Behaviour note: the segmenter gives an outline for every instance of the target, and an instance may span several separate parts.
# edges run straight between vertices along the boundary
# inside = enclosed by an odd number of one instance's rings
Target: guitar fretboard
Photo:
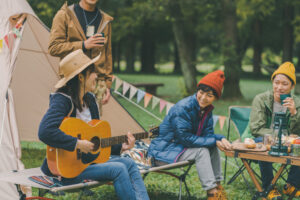
[[[101,149],[102,148],[103,148],[118,144],[121,144],[127,141],[127,135],[121,135],[123,136],[118,136],[107,138],[102,138],[100,142]],[[136,138],[134,139],[138,140],[143,139],[148,137],[148,133],[147,132],[143,132],[141,133],[137,133],[132,135]]]

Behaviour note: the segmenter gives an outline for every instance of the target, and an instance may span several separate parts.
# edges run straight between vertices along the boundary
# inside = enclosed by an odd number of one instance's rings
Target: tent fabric
[[[9,49],[4,43],[0,57],[0,141],[0,173],[23,169],[24,167],[20,160],[21,156],[21,151],[20,140],[27,141],[39,141],[37,134],[39,124],[49,105],[49,94],[54,91],[54,85],[59,79],[58,71],[59,63],[59,59],[51,56],[48,53],[49,29],[39,20],[26,0],[0,0],[0,37],[1,39],[11,31],[17,22],[19,16],[27,17],[20,33],[21,37],[13,38],[9,44]],[[104,114],[102,119],[106,119],[111,124],[113,136],[125,134],[129,131],[134,132],[140,132],[145,130],[124,110],[115,99],[111,98],[108,104],[103,106]],[[18,193],[14,184],[1,181],[0,192],[1,199],[18,199]]]
[[[0,132],[1,136],[0,151],[0,172],[5,172],[24,168],[24,167],[20,160],[21,155],[21,151],[16,119],[13,96],[13,91],[9,87],[14,69],[16,68],[15,62],[21,39],[16,37],[10,45],[10,48],[3,48],[0,54],[0,67],[1,71],[0,76]],[[15,0],[5,1],[1,0],[0,17],[0,38],[4,38],[5,35],[7,35],[14,25],[11,17],[19,14],[26,13],[34,15],[33,11],[25,0]],[[1,184],[0,191],[0,195],[2,199],[18,199],[19,195],[15,185],[6,182]]]

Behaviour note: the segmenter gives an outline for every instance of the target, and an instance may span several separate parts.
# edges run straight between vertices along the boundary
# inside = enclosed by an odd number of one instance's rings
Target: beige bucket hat
[[[101,53],[96,57],[94,59],[90,59],[88,56],[83,53],[82,49],[79,49],[69,54],[62,59],[59,64],[59,68],[60,74],[64,77],[59,80],[55,86],[55,88],[59,88],[63,87],[66,83],[90,65],[96,62],[100,58],[101,54]]]

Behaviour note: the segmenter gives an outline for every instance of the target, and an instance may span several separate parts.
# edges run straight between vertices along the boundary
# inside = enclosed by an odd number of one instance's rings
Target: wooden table
[[[281,174],[288,164],[289,165],[293,165],[300,166],[300,157],[284,156],[277,157],[268,155],[268,152],[252,152],[230,151],[224,151],[225,155],[229,157],[236,157],[240,158],[248,172],[258,192],[254,195],[252,199],[259,199],[257,198],[267,199],[265,198],[268,194],[269,190],[265,192],[264,192],[255,175],[249,163],[249,160],[254,160],[270,162],[275,163],[280,163],[281,165],[280,169],[278,170],[273,179],[271,183],[271,187],[275,186],[276,183]],[[294,194],[288,199],[292,199],[296,192],[295,190]]]
[[[141,87],[145,88],[145,91],[150,94],[155,95],[156,95],[156,91],[158,87],[163,86],[165,85],[162,83],[132,83],[133,86],[137,87]]]

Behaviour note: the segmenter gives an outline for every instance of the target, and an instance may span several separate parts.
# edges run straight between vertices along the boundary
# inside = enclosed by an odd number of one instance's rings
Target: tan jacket
[[[53,56],[59,57],[61,59],[71,52],[82,48],[83,41],[87,39],[83,30],[76,16],[74,9],[74,5],[68,6],[66,2],[55,16],[53,20],[50,37],[49,45],[48,49],[49,53]],[[106,40],[105,45],[100,48],[94,48],[86,51],[86,54],[91,58],[95,58],[101,51],[101,56],[99,60],[95,64],[98,71],[98,77],[106,82],[107,87],[110,88],[112,80],[112,63],[111,40],[111,23],[110,23],[113,19],[112,17],[100,10],[99,10],[102,16],[102,19],[98,28],[97,33],[101,32],[105,34]]]

